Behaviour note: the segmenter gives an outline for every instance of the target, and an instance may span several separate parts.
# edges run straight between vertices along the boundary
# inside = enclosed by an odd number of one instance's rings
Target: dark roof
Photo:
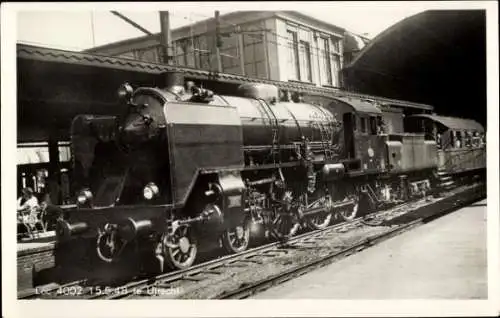
[[[428,105],[362,94],[340,90],[335,88],[317,87],[310,84],[306,84],[290,82],[283,82],[223,73],[216,73],[198,69],[146,62],[130,59],[105,56],[78,52],[67,51],[21,44],[17,44],[17,58],[22,59],[79,65],[104,68],[116,69],[128,71],[155,74],[159,74],[168,71],[179,71],[184,72],[186,76],[202,80],[215,80],[223,82],[238,84],[245,83],[264,83],[274,85],[283,90],[287,90],[332,98],[333,97],[353,97],[363,99],[371,99],[383,105],[393,105],[391,106],[414,108],[424,110],[433,110],[432,106]]]
[[[470,10],[431,10],[419,13],[400,21],[381,33],[366,45],[350,64],[343,67],[343,79],[346,86],[361,93],[385,96],[397,99],[412,100],[433,105],[437,113],[447,114],[451,116],[474,119],[486,126],[487,93],[486,86],[487,62],[484,58],[487,54],[486,35],[486,11],[478,9]]]
[[[377,114],[381,114],[382,112],[381,110],[372,103],[368,101],[359,98],[349,97],[336,97],[335,99],[345,103],[353,107],[356,112],[360,113]]]
[[[442,124],[450,129],[455,130],[471,130],[475,131],[484,132],[484,129],[482,125],[475,121],[470,119],[466,119],[453,117],[449,117],[434,115],[421,114],[419,115],[413,115],[408,118],[427,118],[434,121]]]

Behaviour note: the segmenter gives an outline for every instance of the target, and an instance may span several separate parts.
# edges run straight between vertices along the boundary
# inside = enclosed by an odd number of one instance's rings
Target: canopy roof
[[[90,68],[99,68],[110,69],[114,71],[119,70],[137,73],[158,75],[166,71],[179,71],[184,73],[186,77],[202,80],[214,80],[227,83],[241,84],[244,83],[262,83],[274,85],[279,89],[311,94],[327,97],[342,96],[351,96],[359,98],[369,98],[385,104],[390,104],[398,107],[407,108],[412,108],[420,110],[433,110],[433,106],[425,104],[417,103],[378,96],[373,96],[365,94],[332,88],[318,87],[307,84],[269,80],[258,78],[253,78],[227,73],[216,73],[204,70],[186,67],[181,67],[141,61],[123,58],[112,57],[79,52],[66,51],[22,44],[17,44],[17,53],[18,61],[37,61],[41,65],[48,62],[67,65],[84,66]]]
[[[357,98],[349,97],[337,97],[333,99],[340,101],[349,105],[357,112],[360,113],[376,114],[380,114],[383,112],[371,102],[369,101]]]
[[[336,89],[312,86],[308,84],[288,82],[280,82],[223,73],[215,73],[204,70],[177,67],[169,65],[150,63],[141,61],[75,52],[18,44],[17,53],[18,142],[45,141],[52,135],[59,140],[69,140],[69,127],[72,120],[77,114],[117,115],[123,113],[123,106],[117,100],[116,89],[126,81],[135,86],[155,86],[164,80],[162,73],[166,71],[182,71],[187,80],[192,80],[221,95],[231,95],[236,91],[237,85],[245,83],[262,83],[274,85],[280,89],[328,99],[335,97],[349,97],[373,100],[382,105],[393,105],[402,109],[419,112],[432,110],[433,106],[362,94]]]
[[[436,122],[440,123],[445,126],[452,130],[468,130],[475,131],[484,132],[483,126],[477,122],[473,120],[453,117],[449,117],[434,115],[421,114],[417,115],[409,116],[409,118],[426,118]]]

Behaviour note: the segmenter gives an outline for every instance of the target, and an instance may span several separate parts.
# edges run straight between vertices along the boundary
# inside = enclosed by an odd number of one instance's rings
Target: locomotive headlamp
[[[91,191],[87,189],[84,189],[79,193],[77,197],[77,201],[79,205],[86,205],[91,203],[93,197]]]
[[[155,184],[151,182],[146,185],[143,190],[143,195],[145,199],[150,200],[157,196],[159,192],[159,188]]]
[[[129,101],[131,98],[133,93],[133,89],[131,85],[127,83],[123,83],[118,90],[118,98],[123,101]]]

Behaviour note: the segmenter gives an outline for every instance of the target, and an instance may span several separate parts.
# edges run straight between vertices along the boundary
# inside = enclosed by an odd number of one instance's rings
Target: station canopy
[[[443,125],[451,130],[466,130],[473,131],[484,132],[483,126],[477,122],[473,120],[453,117],[449,117],[434,115],[423,114],[419,115],[408,116],[410,118],[424,118],[429,119],[435,122],[437,122]]]
[[[17,81],[18,143],[47,141],[51,137],[58,140],[69,140],[69,129],[72,119],[79,114],[116,115],[123,113],[123,105],[118,102],[116,91],[125,81],[137,86],[158,86],[159,79],[163,79],[162,73],[168,71],[183,71],[187,80],[192,80],[221,95],[233,95],[239,85],[245,83],[259,83],[275,85],[280,90],[302,93],[326,98],[341,97],[370,98],[380,103],[418,111],[432,111],[433,107],[427,104],[415,103],[377,96],[372,96],[330,88],[312,86],[308,84],[289,82],[280,82],[256,78],[245,77],[233,74],[211,72],[204,70],[185,68],[156,63],[152,63],[122,58],[59,50],[22,44],[17,44],[17,57],[18,77]]]
[[[377,114],[381,114],[382,112],[379,108],[374,105],[374,103],[367,100],[359,99],[361,98],[345,97],[336,97],[334,99],[347,104],[351,106],[356,112],[360,113]]]
[[[433,105],[435,112],[441,115],[473,119],[486,126],[486,10],[429,10],[409,17],[393,25],[371,40],[343,70],[344,82],[348,89],[362,93]]]

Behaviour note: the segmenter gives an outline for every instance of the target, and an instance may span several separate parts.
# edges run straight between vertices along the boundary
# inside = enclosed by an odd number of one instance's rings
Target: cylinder
[[[130,241],[137,237],[137,236],[149,233],[153,226],[151,219],[135,220],[132,218],[128,218],[120,223],[118,227],[118,231],[120,236],[125,240]]]
[[[344,165],[341,163],[337,163],[335,164],[327,164],[323,166],[322,171],[322,175],[325,181],[326,180],[333,180],[338,179],[344,176],[345,170]]]
[[[56,227],[56,234],[59,240],[63,241],[68,239],[72,236],[80,234],[88,230],[88,224],[84,222],[80,222],[74,223],[72,224],[68,222],[63,220],[59,220]]]

